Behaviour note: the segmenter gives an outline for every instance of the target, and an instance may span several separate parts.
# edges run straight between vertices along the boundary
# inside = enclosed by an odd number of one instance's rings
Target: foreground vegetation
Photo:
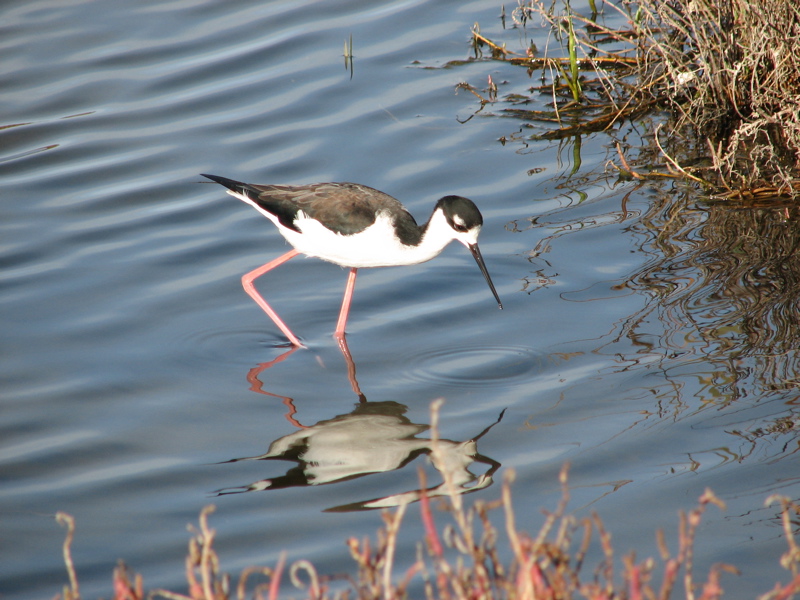
[[[518,65],[541,77],[541,85],[530,88],[531,96],[515,94],[500,98],[513,106],[502,113],[542,125],[545,130],[538,138],[561,139],[600,130],[610,131],[624,121],[654,114],[662,115],[655,129],[643,132],[661,156],[663,170],[630,168],[625,142],[618,144],[621,175],[638,179],[666,175],[694,181],[713,194],[726,198],[796,197],[800,192],[800,6],[793,0],[587,0],[587,17],[576,12],[567,0],[558,12],[555,0],[548,7],[543,0],[521,0],[510,16],[515,28],[524,28],[534,21],[545,21],[556,44],[542,53],[533,45],[516,53],[482,35],[477,23],[472,32],[476,57],[488,51],[493,59]],[[467,83],[459,85],[479,96],[484,104],[498,100],[497,85],[490,80],[488,90],[480,90]],[[598,5],[602,11],[625,18],[626,27],[610,30],[598,18]],[[534,102],[551,104],[546,110],[528,110],[520,106]]]
[[[345,577],[349,585],[332,588],[342,577],[322,577],[310,563],[301,559],[287,569],[283,555],[275,567],[251,567],[242,572],[234,589],[228,575],[220,572],[218,557],[213,547],[215,531],[208,526],[208,516],[214,509],[211,505],[203,510],[186,559],[187,590],[182,593],[160,589],[145,592],[141,575],[132,575],[122,562],[113,572],[112,593],[113,600],[139,600],[156,597],[178,600],[279,599],[285,577],[310,600],[344,599],[383,600],[407,598],[411,584],[421,580],[426,599],[466,600],[471,599],[656,599],[680,598],[704,600],[724,598],[721,573],[737,571],[730,565],[716,565],[698,582],[693,573],[693,543],[703,514],[709,503],[722,507],[722,502],[708,489],[700,498],[697,506],[687,513],[681,512],[678,525],[679,545],[674,555],[667,548],[660,531],[657,535],[661,552],[660,562],[652,558],[637,562],[633,554],[622,557],[621,566],[616,566],[610,536],[598,514],[579,520],[565,513],[568,497],[566,470],[562,471],[563,498],[555,512],[547,513],[543,527],[534,538],[516,529],[510,498],[510,476],[504,482],[501,500],[491,503],[479,502],[465,510],[457,494],[451,498],[450,513],[455,523],[437,531],[430,504],[423,498],[421,511],[426,535],[412,567],[402,574],[394,569],[398,532],[406,507],[384,512],[384,526],[378,533],[377,541],[349,539],[348,545],[356,566],[356,575]],[[800,550],[792,534],[791,515],[800,514],[800,507],[781,497],[771,497],[767,503],[781,503],[784,531],[789,547],[781,559],[782,566],[791,572],[791,580],[764,593],[758,600],[785,600],[800,592]],[[57,519],[68,526],[64,555],[70,582],[61,593],[62,600],[80,600],[81,594],[69,547],[75,530],[72,518],[60,512]],[[505,529],[514,560],[503,565],[496,546],[499,536],[487,514],[500,506],[505,510]],[[605,559],[585,576],[584,561],[593,537],[598,539]],[[284,597],[297,597],[295,592]]]
[[[355,565],[355,576],[321,576],[309,561],[299,560],[287,568],[283,554],[275,567],[251,567],[242,572],[234,589],[228,574],[221,573],[214,546],[215,532],[207,523],[214,506],[205,507],[190,543],[185,569],[187,588],[183,593],[159,589],[145,592],[142,576],[132,575],[122,562],[113,572],[112,593],[113,600],[140,600],[157,597],[178,600],[276,599],[280,597],[296,597],[297,590],[281,591],[282,582],[287,578],[309,600],[347,599],[388,600],[425,596],[428,600],[559,599],[660,599],[678,598],[710,600],[724,597],[721,574],[737,570],[729,565],[715,565],[698,581],[693,572],[695,534],[709,503],[724,509],[723,503],[708,489],[693,510],[679,514],[677,551],[670,552],[661,532],[656,532],[661,557],[637,561],[634,554],[625,555],[617,565],[610,535],[597,513],[580,520],[567,512],[569,492],[566,467],[561,473],[562,498],[554,512],[547,512],[538,535],[531,536],[517,528],[511,502],[512,472],[505,477],[500,500],[476,503],[468,509],[453,484],[447,506],[452,523],[438,529],[432,504],[424,494],[420,502],[425,538],[418,545],[416,562],[402,574],[395,567],[398,533],[407,505],[383,513],[384,524],[374,541],[351,538],[347,543]],[[800,513],[800,506],[781,496],[767,498],[767,504],[779,503],[788,550],[781,559],[781,565],[791,573],[790,580],[764,593],[758,600],[785,600],[800,592],[800,548],[794,539],[792,518]],[[63,551],[70,584],[63,589],[62,600],[80,600],[81,594],[70,551],[75,528],[72,517],[61,513],[56,518],[69,528]],[[502,508],[505,518],[505,534],[512,558],[504,563],[498,546],[501,535],[490,520],[489,513]],[[596,567],[585,571],[591,545],[599,546],[603,558]],[[421,487],[425,488],[424,474],[420,469]]]

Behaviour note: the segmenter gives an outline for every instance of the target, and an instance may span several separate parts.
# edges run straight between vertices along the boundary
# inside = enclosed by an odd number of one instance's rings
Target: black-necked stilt
[[[459,241],[470,250],[501,309],[502,305],[482,258],[477,241],[483,222],[481,213],[471,200],[458,196],[445,196],[438,201],[428,222],[420,226],[400,202],[385,193],[363,185],[351,183],[322,183],[298,186],[249,184],[214,175],[202,174],[227,188],[229,194],[251,205],[273,222],[294,249],[243,276],[242,281],[244,289],[269,316],[294,345],[303,345],[260,295],[253,285],[255,279],[299,254],[320,258],[351,269],[349,275],[335,334],[338,339],[343,339],[358,268],[409,265],[425,262],[435,257],[453,240]]]

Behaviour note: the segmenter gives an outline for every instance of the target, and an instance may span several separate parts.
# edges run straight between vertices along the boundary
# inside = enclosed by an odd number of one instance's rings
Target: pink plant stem
[[[280,586],[280,582],[285,562],[286,556],[282,553],[277,564],[274,572],[270,580],[269,590],[269,594],[268,596],[269,600],[277,600]]]
[[[630,575],[629,592],[631,600],[641,600],[642,598],[641,582],[640,577],[640,566],[633,566]]]
[[[426,487],[426,482],[424,472],[420,469],[419,471],[421,488],[420,492],[421,516],[426,534],[432,551],[434,555],[440,558],[443,556],[443,551],[433,519]]]

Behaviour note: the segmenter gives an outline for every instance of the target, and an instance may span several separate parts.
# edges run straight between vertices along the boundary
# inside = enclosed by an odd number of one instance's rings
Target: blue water
[[[498,498],[502,473],[516,469],[514,493],[520,527],[534,532],[559,495],[557,473],[568,460],[575,515],[598,511],[613,534],[618,557],[633,549],[640,558],[657,553],[654,531],[663,527],[674,549],[677,510],[690,508],[708,485],[729,504],[727,511],[709,510],[698,540],[698,576],[714,562],[733,562],[743,573],[722,578],[734,598],[753,597],[786,576],[777,563],[785,547],[774,508],[763,508],[770,493],[798,498],[796,351],[747,351],[747,334],[727,318],[738,306],[729,296],[707,294],[703,228],[713,210],[678,191],[617,182],[603,167],[616,152],[602,133],[583,139],[580,171],[571,177],[571,147],[531,140],[517,120],[488,116],[472,94],[454,89],[463,80],[482,88],[490,74],[504,93],[521,93],[535,83],[521,69],[486,60],[446,66],[470,56],[469,30],[477,20],[484,34],[522,46],[524,34],[544,45],[545,32],[502,30],[499,2],[119,2],[28,0],[0,8],[4,62],[0,168],[0,313],[2,320],[0,443],[0,591],[5,599],[53,597],[67,580],[60,552],[64,531],[52,517],[61,509],[78,521],[73,555],[85,598],[110,596],[110,573],[119,558],[144,575],[145,586],[182,590],[187,526],[209,502],[223,568],[234,573],[252,564],[275,564],[281,551],[313,562],[321,573],[354,572],[344,540],[373,534],[381,523],[379,512],[353,510],[368,502],[416,489],[418,464],[438,486],[436,469],[428,465],[430,402],[442,397],[441,435],[463,467],[468,499]],[[332,335],[347,272],[331,264],[298,258],[258,280],[259,289],[308,347],[287,355],[282,335],[240,288],[241,275],[288,250],[267,219],[198,176],[203,171],[258,183],[359,182],[393,194],[423,222],[438,197],[457,193],[475,199],[485,217],[480,246],[505,308],[499,311],[469,252],[455,244],[426,265],[361,272],[347,330],[361,401]],[[411,505],[400,540],[398,565],[410,565],[421,533],[417,505]],[[336,464],[314,471],[287,450],[297,441]],[[353,74],[344,65],[343,42],[353,34]],[[271,459],[229,461],[269,454]]]

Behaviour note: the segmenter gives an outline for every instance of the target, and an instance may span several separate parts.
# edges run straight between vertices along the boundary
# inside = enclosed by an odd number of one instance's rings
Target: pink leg
[[[285,254],[246,274],[242,278],[242,285],[249,296],[262,308],[294,346],[304,346],[257,291],[253,283],[255,279],[286,262],[300,253],[294,249]]]
[[[347,283],[342,305],[334,337],[340,339],[344,337],[346,324],[354,290],[357,273],[357,268],[351,268]]]

